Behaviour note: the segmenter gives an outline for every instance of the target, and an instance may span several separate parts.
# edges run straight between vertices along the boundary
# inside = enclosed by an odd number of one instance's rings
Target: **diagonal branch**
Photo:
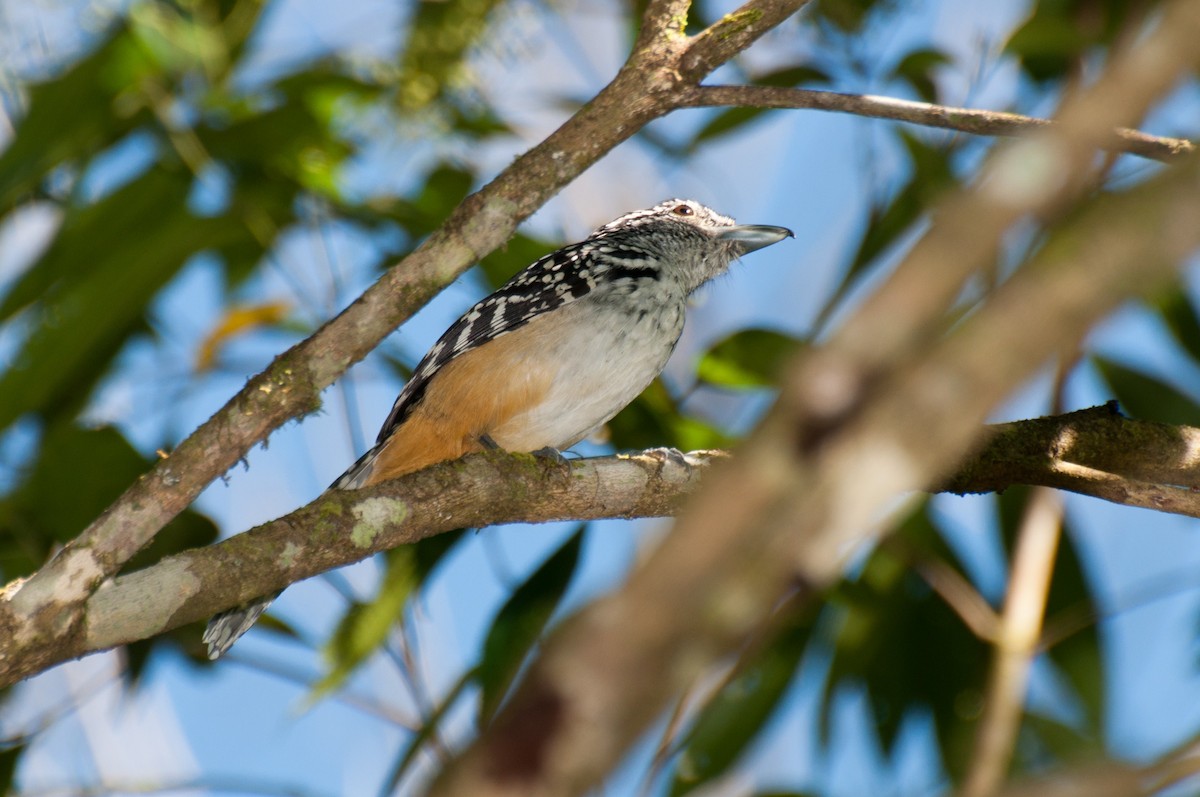
[[[687,107],[735,106],[789,109],[810,109],[846,113],[867,117],[886,119],[980,135],[1012,136],[1054,124],[1049,120],[1006,112],[952,107],[887,97],[785,87],[747,86],[705,86],[692,87],[686,93],[682,104]],[[1194,151],[1196,144],[1186,139],[1155,136],[1136,130],[1118,127],[1112,131],[1111,139],[1100,144],[1107,150],[1128,153],[1165,162]]]
[[[691,40],[681,64],[690,85],[695,85],[716,68],[746,48],[768,31],[774,28],[805,5],[810,0],[750,0],[714,23]]]

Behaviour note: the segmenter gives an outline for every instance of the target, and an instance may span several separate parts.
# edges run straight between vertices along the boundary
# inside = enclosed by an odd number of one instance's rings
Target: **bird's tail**
[[[261,597],[213,616],[209,621],[202,639],[208,645],[208,656],[210,660],[215,660],[225,653],[256,621],[281,592],[277,592],[272,595]]]
[[[370,478],[374,470],[376,460],[383,447],[382,443],[374,446],[364,454],[331,485],[329,489],[345,490],[362,488],[368,486]]]
[[[210,618],[202,640],[208,645],[208,658],[215,660],[225,653],[237,640],[249,630],[261,615],[281,593],[277,592],[227,610]],[[331,485],[330,489],[355,489],[366,486],[374,468],[374,464],[381,446],[377,445],[369,450]]]

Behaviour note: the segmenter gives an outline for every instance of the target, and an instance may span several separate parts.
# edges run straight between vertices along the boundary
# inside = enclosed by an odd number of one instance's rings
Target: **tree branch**
[[[655,455],[614,456],[574,461],[567,466],[526,454],[490,452],[439,465],[370,489],[327,492],[303,508],[212,546],[186,551],[139,571],[116,577],[74,608],[85,618],[83,634],[44,639],[39,646],[25,646],[8,634],[0,633],[0,688],[70,658],[144,638],[209,617],[222,610],[334,568],[362,560],[367,556],[458,528],[507,523],[667,516],[675,513],[684,497],[694,490],[709,462],[725,455],[721,451],[689,453],[686,464]]]
[[[705,86],[692,87],[686,93],[682,104],[687,107],[736,106],[790,109],[813,109],[886,119],[980,135],[1013,136],[1055,124],[1050,120],[1004,112],[952,107],[886,97],[795,88],[755,86]],[[1195,151],[1195,144],[1187,139],[1156,136],[1128,128],[1116,128],[1101,146],[1107,150],[1127,153],[1166,162]]]

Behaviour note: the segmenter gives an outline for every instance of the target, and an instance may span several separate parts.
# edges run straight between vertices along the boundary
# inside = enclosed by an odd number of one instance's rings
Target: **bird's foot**
[[[562,471],[564,475],[569,475],[571,469],[570,462],[563,452],[551,446],[548,446],[530,453],[535,457],[547,460],[556,465]]]

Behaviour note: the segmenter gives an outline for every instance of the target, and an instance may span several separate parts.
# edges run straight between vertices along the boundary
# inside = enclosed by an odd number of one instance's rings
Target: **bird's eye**
[[[694,215],[694,211],[689,205],[682,204],[675,207],[672,211],[675,215],[682,216],[690,216]]]

